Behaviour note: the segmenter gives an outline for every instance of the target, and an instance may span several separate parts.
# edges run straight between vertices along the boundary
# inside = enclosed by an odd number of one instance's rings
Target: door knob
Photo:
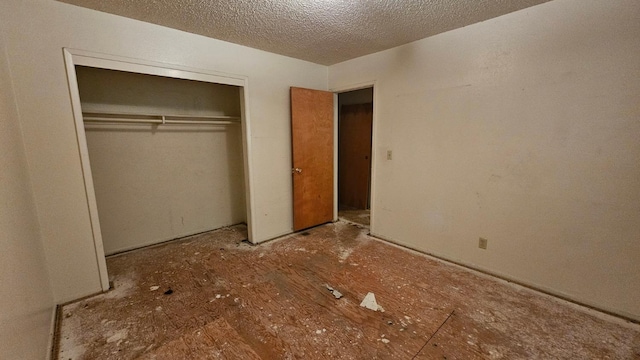
[[[292,168],[292,173],[298,173],[298,174],[302,173],[302,169],[298,168],[294,168],[293,170]]]

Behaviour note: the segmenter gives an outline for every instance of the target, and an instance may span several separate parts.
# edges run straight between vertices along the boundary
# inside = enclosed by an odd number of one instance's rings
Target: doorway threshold
[[[364,226],[368,228],[370,225],[370,209],[363,210],[343,209],[339,209],[338,214],[338,218],[344,221],[353,223]]]

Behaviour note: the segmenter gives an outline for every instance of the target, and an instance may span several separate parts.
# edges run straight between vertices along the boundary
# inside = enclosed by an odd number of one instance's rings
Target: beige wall
[[[0,100],[0,282],[1,289],[0,304],[0,359],[42,359],[46,357],[54,306],[39,229],[35,206],[32,195],[24,148],[5,50],[4,40],[0,34]]]
[[[85,127],[104,249],[107,254],[118,252],[246,221],[241,129],[239,125],[216,126],[140,125],[123,124],[113,125],[88,123]],[[77,75],[83,111],[108,113],[210,116],[219,115],[240,116],[240,87],[89,68],[77,67]]]
[[[629,317],[640,319],[640,21],[640,2],[632,0],[601,1],[557,0],[392,49],[329,67],[330,89],[376,80],[376,168],[373,234],[492,272]],[[488,250],[478,250],[478,237],[488,238]],[[386,161],[386,149],[393,149],[393,160]]]
[[[326,89],[328,75],[326,67],[162,27],[49,0],[5,0],[0,3],[0,19],[3,23],[20,116],[44,245],[50,271],[55,300],[61,302],[99,291],[100,287],[78,149],[63,58],[62,48],[66,47],[239,75],[248,77],[249,91],[248,99],[252,130],[252,152],[250,156],[254,169],[253,189],[255,217],[253,222],[259,242],[292,231],[289,93],[290,86]]]

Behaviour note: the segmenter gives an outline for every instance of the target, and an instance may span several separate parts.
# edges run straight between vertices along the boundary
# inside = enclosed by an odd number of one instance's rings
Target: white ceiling
[[[161,25],[321,64],[328,65],[390,48],[450,30],[462,27],[545,2],[550,0],[337,0],[57,0],[63,2]]]

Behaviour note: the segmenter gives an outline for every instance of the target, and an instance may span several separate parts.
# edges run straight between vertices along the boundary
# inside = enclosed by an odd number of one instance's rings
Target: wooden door
[[[353,105],[345,105],[341,107],[339,123],[338,160],[338,187],[339,205],[347,208],[358,209],[367,209],[369,204],[370,184],[372,134],[372,103]]]
[[[291,87],[292,154],[293,166],[293,215],[294,231],[296,231],[332,221],[334,204],[333,190],[334,176],[334,116],[333,93],[322,91]]]

